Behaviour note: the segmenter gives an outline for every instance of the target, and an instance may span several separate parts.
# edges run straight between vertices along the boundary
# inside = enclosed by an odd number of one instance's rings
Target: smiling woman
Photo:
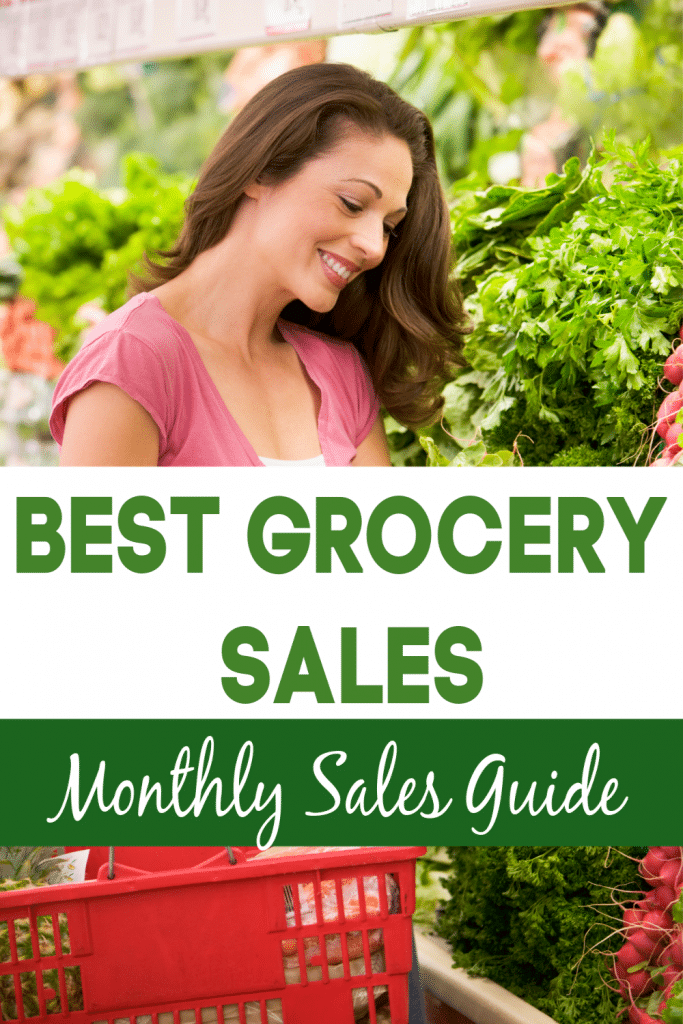
[[[315,64],[286,73],[260,91],[234,119],[211,154],[188,201],[184,225],[174,249],[147,260],[148,279],[135,281],[138,294],[99,324],[63,374],[56,389],[51,428],[62,449],[61,465],[390,465],[378,408],[380,400],[397,419],[413,425],[433,419],[441,406],[440,389],[449,372],[458,364],[465,319],[456,285],[449,278],[451,259],[448,211],[437,176],[431,128],[425,116],[384,85],[351,66]]]

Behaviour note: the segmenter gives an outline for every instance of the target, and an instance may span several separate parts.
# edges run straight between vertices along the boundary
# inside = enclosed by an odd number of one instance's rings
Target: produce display
[[[128,272],[139,267],[143,253],[168,248],[177,235],[183,217],[183,205],[191,186],[191,179],[184,175],[164,173],[152,157],[141,154],[130,154],[123,161],[123,187],[119,189],[97,190],[93,175],[74,169],[44,188],[30,189],[21,207],[6,207],[3,213],[4,225],[23,274],[21,293],[36,303],[35,318],[48,324],[56,331],[55,356],[66,363],[79,349],[87,319],[80,308],[94,300],[104,312],[111,312],[127,300]]]
[[[547,1014],[559,1024],[618,1024],[623,1006],[610,970],[620,944],[621,905],[627,893],[638,894],[643,883],[637,867],[647,848],[639,847],[449,847],[450,868],[441,881],[451,894],[437,919],[437,931],[451,943],[455,965],[473,974],[488,977]]]
[[[651,847],[640,863],[639,872],[648,887],[638,899],[623,910],[623,932],[627,940],[616,954],[613,970],[622,997],[627,1005],[630,1024],[655,1024],[659,1021],[669,1024],[677,1024],[683,1020],[683,847]]]
[[[683,429],[683,344],[676,347],[664,364],[664,376],[669,383],[677,386],[677,390],[668,394],[662,403],[657,413],[657,432],[664,440],[666,446],[662,454],[652,465],[657,466],[683,465],[681,457],[683,450],[680,442]],[[683,341],[683,326],[679,335]]]
[[[494,186],[483,192],[463,194],[453,211],[454,243],[459,259],[455,274],[460,277],[474,328],[464,348],[470,368],[445,388],[445,420],[451,433],[466,438],[478,427],[488,448],[511,450],[516,441],[526,465],[645,465],[651,457],[651,428],[655,424],[662,367],[683,320],[683,177],[679,158],[656,164],[648,155],[647,141],[631,150],[610,139],[601,158],[594,154],[582,173],[576,158],[566,162],[563,175],[549,176],[546,189],[524,190],[511,186]]]

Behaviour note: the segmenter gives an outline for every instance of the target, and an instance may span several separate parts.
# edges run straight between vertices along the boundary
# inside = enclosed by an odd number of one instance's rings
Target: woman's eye
[[[343,204],[350,212],[357,213],[362,210],[362,206],[359,205],[348,200],[342,196],[339,197]]]

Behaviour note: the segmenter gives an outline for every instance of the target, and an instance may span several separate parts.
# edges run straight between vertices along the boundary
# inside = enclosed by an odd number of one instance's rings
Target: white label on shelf
[[[108,57],[112,55],[114,50],[115,23],[115,6],[108,0],[88,0],[87,51],[89,57]]]
[[[117,52],[127,51],[150,47],[153,41],[153,8],[151,0],[118,0],[116,23],[116,48]]]
[[[470,0],[408,0],[407,7],[407,18],[417,18],[434,14],[449,13],[456,11],[465,10],[470,7]]]
[[[0,71],[9,76],[20,75],[26,71],[26,30],[25,5],[19,6],[15,5],[0,6]]]
[[[216,0],[176,0],[176,39],[180,40],[211,37],[217,35],[217,5]]]
[[[78,64],[82,54],[83,46],[82,36],[85,20],[85,0],[53,0],[52,9],[52,28],[54,61],[60,64]]]
[[[311,5],[309,0],[264,0],[264,18],[266,35],[278,35],[292,33],[306,32],[310,29],[311,19]]]
[[[373,21],[379,18],[393,13],[393,0],[339,0],[339,28],[367,21]]]
[[[53,63],[53,53],[51,33],[52,9],[50,0],[33,0],[27,7],[27,27],[26,32],[27,66],[29,70],[45,68]]]

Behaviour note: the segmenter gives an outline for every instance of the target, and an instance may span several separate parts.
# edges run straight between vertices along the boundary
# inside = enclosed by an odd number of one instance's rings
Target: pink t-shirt
[[[142,292],[91,329],[80,351],[61,374],[54,395],[50,427],[56,441],[61,445],[69,398],[95,381],[114,383],[146,409],[160,431],[158,464],[162,466],[262,466],[258,456],[225,405],[188,332],[166,313],[156,295]],[[351,343],[335,340],[280,319],[277,326],[285,341],[291,344],[321,396],[317,431],[326,466],[348,466],[375,420],[379,404],[362,357]]]

